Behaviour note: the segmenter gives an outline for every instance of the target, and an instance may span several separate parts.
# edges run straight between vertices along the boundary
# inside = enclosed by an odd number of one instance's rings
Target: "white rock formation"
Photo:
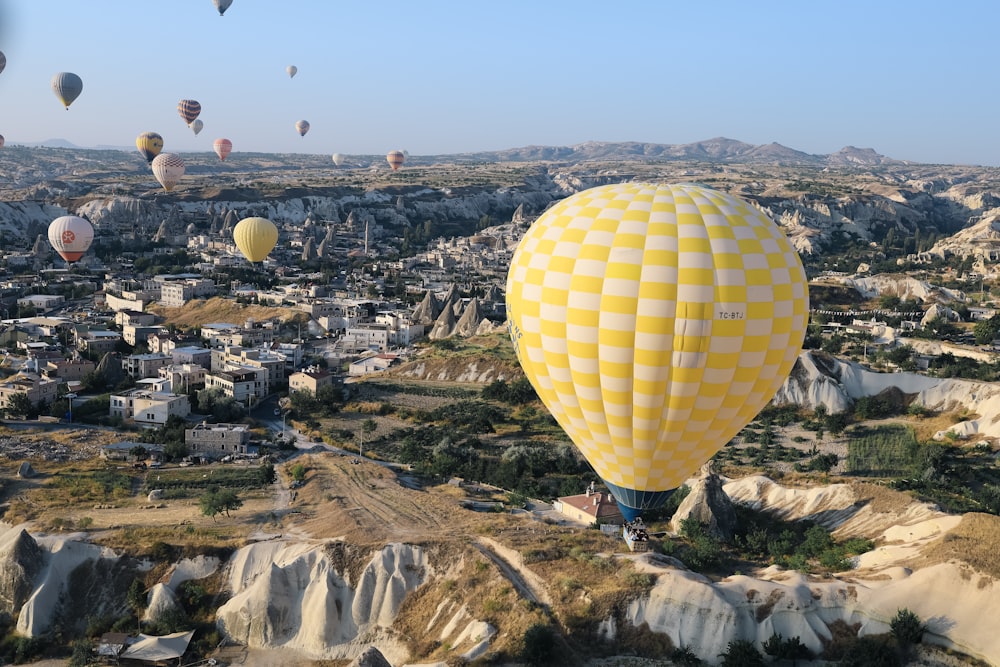
[[[854,362],[842,360],[810,350],[801,354],[788,378],[772,400],[776,404],[796,404],[811,410],[822,404],[830,414],[849,410],[855,400],[864,396],[874,396],[889,388],[896,388],[905,394],[912,395],[915,403],[935,411],[948,411],[963,407],[981,417],[954,425],[948,429],[967,436],[974,435],[1000,437],[1000,384],[949,378],[934,378],[911,373],[880,373],[869,370]]]
[[[351,658],[364,648],[355,641],[361,636],[391,626],[405,596],[423,582],[429,567],[423,551],[417,547],[394,543],[375,553],[356,582],[345,572],[338,572],[323,545],[275,542],[255,543],[239,550],[230,561],[228,579],[232,597],[217,612],[218,626],[230,637],[253,648],[291,648],[313,656],[329,658]],[[390,642],[377,647],[390,662],[396,663],[405,658],[405,649]]]

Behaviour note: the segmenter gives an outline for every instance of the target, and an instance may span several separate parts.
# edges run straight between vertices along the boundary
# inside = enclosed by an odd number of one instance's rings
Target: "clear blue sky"
[[[761,0],[701,1],[477,0],[236,0],[222,18],[209,0],[0,0],[0,45],[8,64],[0,79],[0,133],[13,143],[65,138],[80,146],[132,146],[137,133],[154,130],[165,137],[165,151],[210,150],[213,139],[226,136],[238,151],[380,154],[397,147],[418,155],[492,150],[531,145],[569,145],[591,140],[680,144],[721,136],[756,144],[775,142],[811,153],[831,153],[847,145],[870,148],[892,157],[923,162],[999,165],[1000,161],[996,35],[1000,1]],[[75,71],[84,81],[84,91],[67,113],[48,87],[53,73]],[[196,137],[175,111],[182,97],[200,101],[205,129]],[[300,138],[293,127],[299,118],[311,122],[311,132]],[[284,71],[291,63],[300,69],[293,80]]]

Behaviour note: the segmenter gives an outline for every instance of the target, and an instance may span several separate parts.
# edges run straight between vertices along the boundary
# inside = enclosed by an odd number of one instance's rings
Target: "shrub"
[[[526,630],[523,640],[523,645],[520,658],[529,665],[549,665],[555,662],[556,652],[556,632],[548,625],[538,623],[531,626]]]
[[[926,627],[915,613],[905,608],[898,610],[895,616],[890,623],[891,633],[901,647],[907,647],[921,642],[926,629]]]
[[[723,667],[764,667],[765,663],[763,657],[752,641],[746,640],[737,640],[729,642],[727,647],[727,651],[719,656],[721,659],[720,665]]]

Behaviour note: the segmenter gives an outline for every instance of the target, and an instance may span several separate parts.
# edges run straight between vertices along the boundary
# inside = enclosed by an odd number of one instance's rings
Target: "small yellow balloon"
[[[276,227],[270,220],[260,217],[249,217],[240,221],[233,230],[234,241],[241,252],[250,262],[259,262],[266,258],[277,242],[278,236],[278,231]]]
[[[800,258],[780,229],[765,214],[742,199],[700,185],[657,185],[630,183],[593,188],[568,197],[540,216],[524,236],[512,258],[507,281],[508,326],[523,370],[544,404],[608,486],[628,520],[658,505],[756,416],[780,388],[800,352],[808,319],[807,279]]]

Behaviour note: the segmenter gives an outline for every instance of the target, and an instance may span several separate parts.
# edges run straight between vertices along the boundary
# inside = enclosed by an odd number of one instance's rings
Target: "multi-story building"
[[[310,391],[315,395],[322,387],[334,385],[334,374],[326,370],[313,366],[298,372],[292,373],[288,379],[290,392],[306,390]]]
[[[130,420],[139,425],[158,427],[164,425],[171,416],[187,417],[191,411],[190,403],[187,396],[170,393],[153,392],[142,389],[135,389],[119,394],[111,394],[109,416]]]
[[[247,349],[238,345],[230,345],[211,350],[210,370],[226,370],[239,367],[256,368],[266,369],[268,382],[272,384],[283,382],[286,376],[284,358],[272,352],[267,348],[261,348]]]
[[[190,455],[205,458],[216,459],[228,456],[238,457],[259,455],[259,447],[251,442],[251,433],[249,427],[244,424],[213,424],[201,423],[190,429],[185,429],[185,443],[188,447]]]
[[[160,303],[165,306],[172,307],[180,307],[192,299],[203,298],[214,295],[216,291],[214,280],[201,278],[185,278],[181,280],[164,282],[161,287]]]
[[[90,329],[92,330],[77,332],[76,337],[76,341],[77,349],[84,352],[101,355],[105,353],[114,351],[122,339],[121,334],[115,331],[101,330]]]
[[[207,370],[203,366],[195,364],[181,364],[173,363],[158,369],[158,373],[159,377],[167,379],[170,383],[171,391],[178,392],[188,393],[190,389],[204,387]]]
[[[224,395],[232,398],[249,409],[268,394],[267,369],[242,368],[237,370],[217,371],[206,373],[205,380],[206,389],[219,388]]]
[[[134,379],[153,378],[159,376],[159,369],[174,362],[170,356],[158,354],[140,354],[127,356],[122,359],[122,368],[128,375]]]
[[[51,379],[57,379],[62,382],[74,382],[82,380],[84,376],[94,371],[96,367],[95,363],[87,359],[58,359],[47,361],[41,368],[42,373],[47,377]]]
[[[31,373],[20,373],[0,381],[0,408],[6,408],[11,397],[16,394],[22,393],[26,395],[30,403],[35,406],[51,404],[57,397],[59,382],[54,379],[50,379]]]

